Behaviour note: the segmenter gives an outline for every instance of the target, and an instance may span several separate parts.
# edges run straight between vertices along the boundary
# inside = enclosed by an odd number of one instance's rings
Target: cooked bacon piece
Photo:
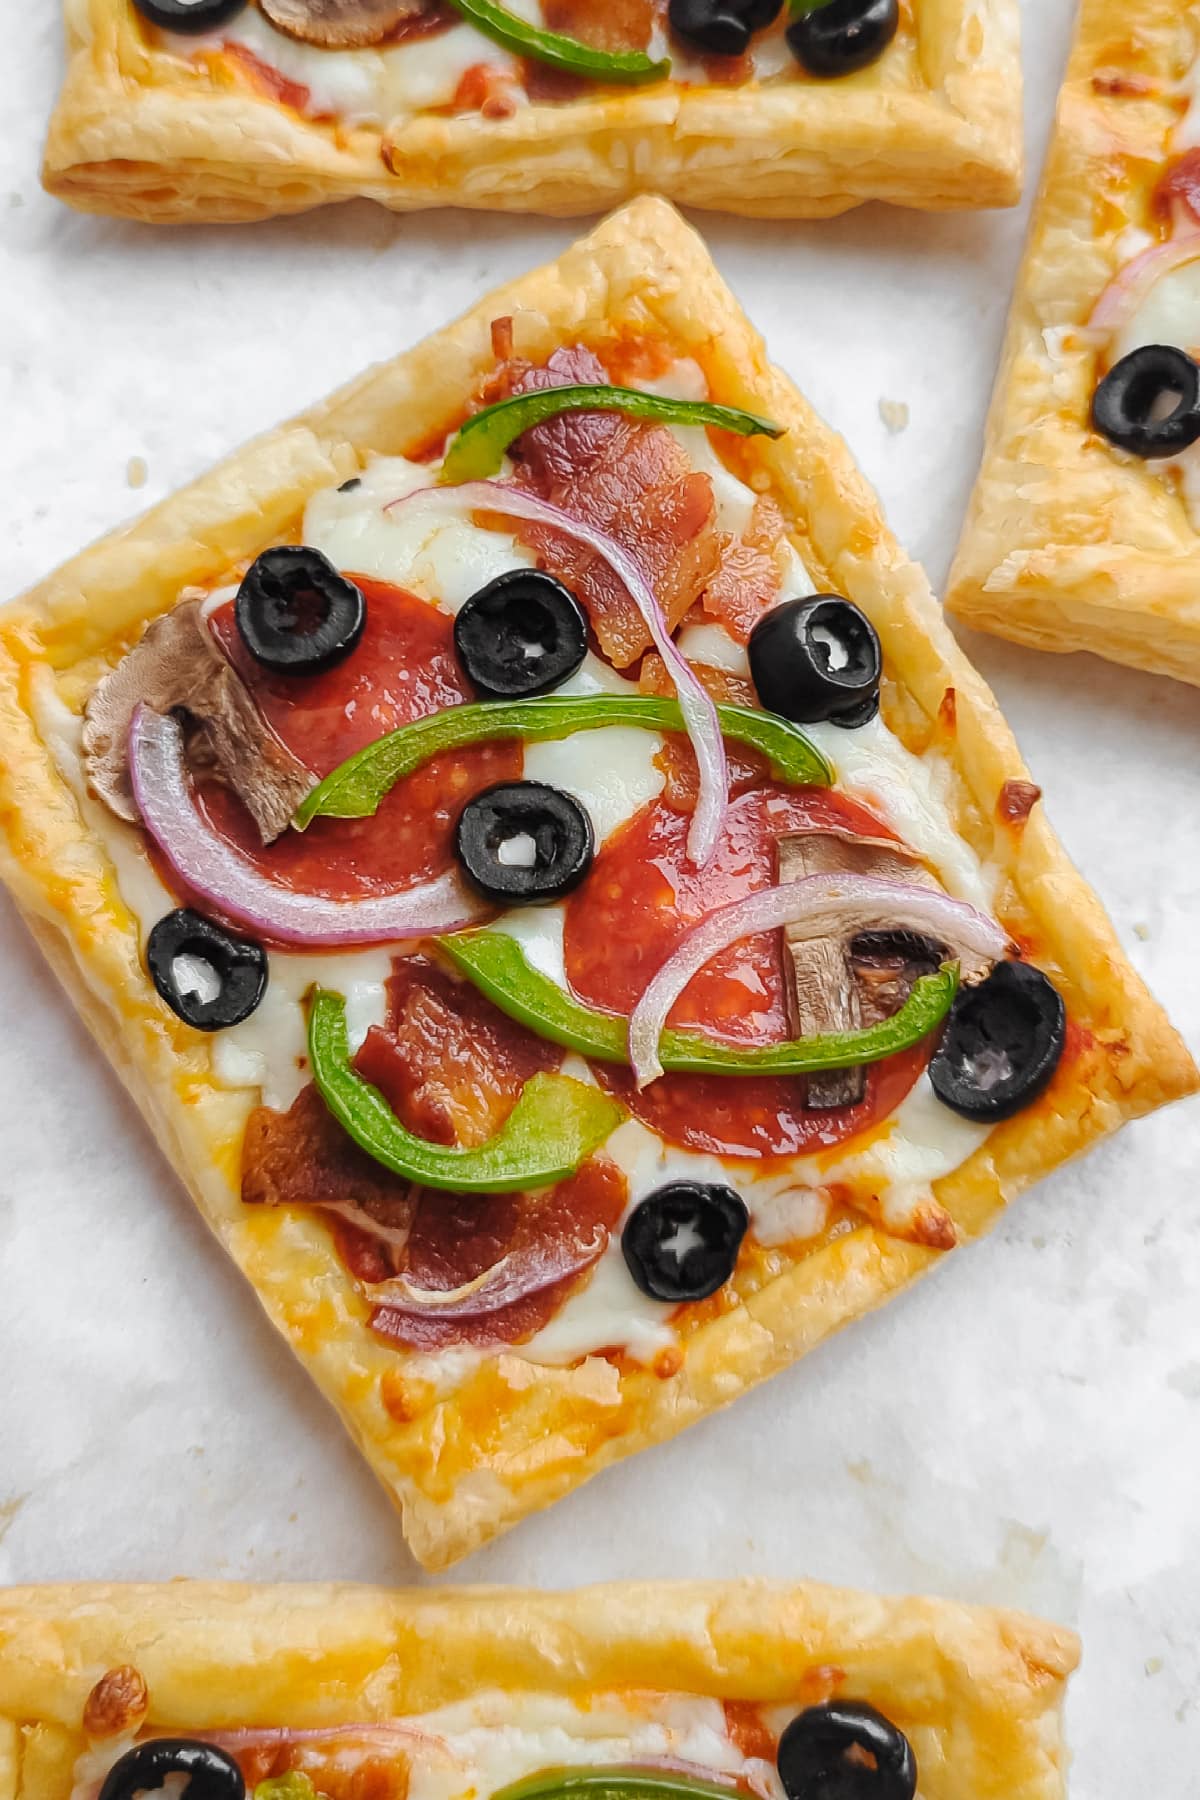
[[[604,4],[598,6],[595,0],[541,0],[546,29],[574,37],[594,47],[606,50],[645,50],[649,45],[655,22],[656,0],[604,0]]]
[[[626,1205],[627,1185],[624,1175],[606,1157],[596,1156],[565,1181],[543,1194],[474,1196],[426,1192],[411,1239],[406,1278],[418,1288],[451,1289],[471,1281],[505,1257],[514,1265],[555,1268],[584,1256],[589,1266],[602,1252]],[[382,1336],[416,1348],[433,1349],[461,1341],[485,1348],[524,1341],[549,1322],[579,1280],[578,1273],[489,1314],[475,1318],[443,1319],[433,1312],[423,1317],[382,1304],[372,1314],[371,1327]]]
[[[719,552],[719,567],[702,595],[702,606],[706,614],[721,621],[737,641],[746,643],[755,625],[777,598],[781,576],[774,552],[784,534],[784,520],[779,508],[769,496],[760,496],[755,504],[748,529],[742,538],[723,534]]]
[[[307,1084],[286,1114],[261,1105],[250,1115],[244,1140],[242,1166],[242,1199],[246,1204],[271,1206],[304,1205],[330,1209],[337,1215],[336,1236],[345,1238],[354,1255],[353,1270],[364,1279],[379,1280],[394,1272],[403,1257],[393,1250],[408,1237],[417,1204],[412,1184],[384,1169],[349,1139],[328,1111],[314,1086]]]
[[[699,681],[716,702],[750,706],[755,706],[753,685],[748,678],[715,665],[696,662],[691,665]],[[638,684],[641,692],[651,696],[673,697],[675,690],[672,679],[659,655],[652,651],[645,655],[640,666]],[[732,753],[732,746],[727,745],[727,753]]]
[[[691,469],[686,453],[668,429],[608,412],[570,413],[531,429],[518,443],[519,480],[536,494],[611,536],[638,559],[673,630],[719,567],[720,537],[713,522],[714,506],[710,478]],[[527,525],[520,534],[585,604],[601,647],[618,668],[628,666],[649,646],[650,638],[640,614],[616,576],[590,549],[549,528]],[[591,350],[576,346],[556,351],[544,367],[516,372],[510,367],[507,378],[513,392],[609,380],[604,366]]]
[[[251,1204],[314,1205],[333,1213],[334,1240],[347,1269],[369,1289],[400,1273],[416,1288],[453,1289],[470,1282],[504,1258],[545,1267],[579,1262],[582,1251],[599,1255],[624,1208],[627,1184],[614,1165],[598,1157],[548,1193],[465,1195],[419,1188],[391,1175],[352,1143],[309,1085],[285,1115],[260,1107],[250,1118],[243,1155],[243,1199]],[[434,1141],[477,1145],[501,1127],[530,1075],[560,1063],[561,1052],[514,1024],[468,984],[457,980],[424,955],[397,957],[389,985],[389,1023],[372,1029],[355,1062],[360,1074],[380,1088],[406,1128]],[[430,1349],[453,1343],[492,1345],[519,1342],[546,1324],[580,1278],[578,1273],[482,1318],[416,1317],[382,1301],[372,1314],[372,1328],[393,1341]]]
[[[434,1142],[478,1145],[500,1129],[531,1075],[558,1066],[563,1052],[510,1020],[469,984],[456,979],[424,955],[397,957],[388,985],[389,1011],[387,1026],[372,1028],[355,1062],[359,1072],[380,1089],[406,1128]]]

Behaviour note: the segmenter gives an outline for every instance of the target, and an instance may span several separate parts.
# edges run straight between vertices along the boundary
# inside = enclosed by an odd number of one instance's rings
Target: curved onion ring
[[[598,1225],[584,1242],[563,1242],[541,1247],[533,1246],[528,1256],[518,1250],[511,1251],[474,1279],[447,1291],[415,1287],[402,1277],[369,1287],[368,1297],[374,1306],[398,1318],[462,1320],[485,1316],[519,1302],[588,1269],[600,1256],[608,1243],[608,1230]]]
[[[423,937],[456,930],[481,917],[485,909],[467,894],[452,873],[403,892],[354,900],[338,900],[296,892],[264,877],[207,824],[194,803],[188,777],[182,730],[177,720],[140,705],[133,715],[129,737],[129,762],[134,796],[143,824],[183,886],[227,917],[257,933],[289,945],[322,948]]]
[[[1148,290],[1169,272],[1200,257],[1200,225],[1195,225],[1161,244],[1154,244],[1124,265],[1099,298],[1088,321],[1087,329],[1114,334],[1122,327]]]
[[[799,927],[803,938],[837,937],[847,939],[866,931],[914,931],[987,964],[1003,956],[1009,944],[1005,931],[976,909],[939,892],[873,877],[823,874],[764,890],[714,911],[684,938],[644,991],[629,1019],[630,1061],[639,1090],[663,1074],[657,1048],[669,1011],[693,977],[719,952],[750,935],[785,926]]]
[[[455,486],[423,488],[386,505],[385,512],[399,512],[411,506],[451,515],[464,509],[490,512],[548,526],[586,545],[604,560],[625,586],[671,676],[698,767],[699,792],[688,834],[687,853],[694,864],[703,867],[710,861],[719,839],[728,802],[728,770],[724,742],[714,702],[675,643],[660,605],[634,559],[610,536],[578,520],[563,509],[503,483],[480,479]]]

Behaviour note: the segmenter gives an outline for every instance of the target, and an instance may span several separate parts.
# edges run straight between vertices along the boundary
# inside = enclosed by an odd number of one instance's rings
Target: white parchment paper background
[[[1071,1709],[1076,1795],[1095,1800],[1176,1800],[1194,1794],[1200,1744],[1200,1111],[1194,1103],[1145,1122],[1022,1200],[992,1237],[732,1410],[610,1474],[462,1567],[461,1578],[569,1585],[610,1575],[795,1575],[1013,1603],[1076,1622],[1086,1654]],[[202,1226],[6,902],[0,905],[0,1578],[173,1577],[413,1579],[393,1514],[356,1453]],[[493,284],[553,254],[576,234],[571,224],[461,215],[396,219],[364,206],[246,230],[156,231],[77,217],[39,192],[36,158],[61,65],[57,5],[4,3],[0,89],[0,587],[5,597],[298,406],[440,325]],[[905,542],[942,580],[967,498],[1025,214],[929,218],[874,208],[811,227],[702,220],[719,263],[785,365],[852,444]],[[1200,692],[1077,657],[1056,660],[975,638],[970,645],[1016,728],[1067,847],[1105,899],[1129,953],[1200,1050]],[[1031,166],[1040,164],[1069,31],[1070,0],[1031,0],[1024,10]],[[887,432],[879,401],[907,403],[908,428]],[[149,470],[141,493],[130,491],[133,458]]]

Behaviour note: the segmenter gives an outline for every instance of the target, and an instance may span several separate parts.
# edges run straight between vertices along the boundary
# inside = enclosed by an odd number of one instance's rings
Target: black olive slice
[[[829,0],[795,19],[785,32],[789,48],[810,74],[832,79],[855,71],[879,59],[894,37],[899,25],[899,0]]]
[[[568,679],[581,666],[587,650],[587,622],[576,598],[552,576],[534,569],[519,569],[500,575],[470,597],[460,609],[454,622],[454,641],[459,660],[477,691],[486,698],[518,698],[546,693]]]
[[[158,921],[150,932],[147,947],[147,967],[159,995],[186,1024],[210,1032],[232,1027],[250,1016],[260,1004],[267,987],[268,963],[265,951],[256,942],[235,938],[213,922],[188,908],[176,910]]]
[[[1200,439],[1200,367],[1181,349],[1163,345],[1150,345],[1135,349],[1115,364],[1098,385],[1092,401],[1092,422],[1096,430],[1114,445],[1138,457],[1149,459],[1175,455]]]
[[[135,9],[149,22],[163,30],[184,34],[200,34],[220,28],[245,8],[248,0],[134,0]]]
[[[787,601],[767,611],[751,632],[748,649],[751,674],[763,707],[797,723],[829,721],[850,727],[865,723],[877,710],[883,658],[878,637],[867,617],[851,602],[837,595],[819,595]]]
[[[916,1760],[907,1737],[870,1704],[832,1701],[806,1709],[790,1722],[780,1739],[777,1755],[778,1772],[788,1800],[914,1800],[917,1778]]]
[[[244,644],[256,661],[277,674],[314,675],[336,665],[357,646],[366,624],[366,603],[357,585],[339,573],[320,552],[303,546],[282,546],[264,551],[249,568],[236,595],[235,619]]]
[[[782,0],[669,0],[669,23],[679,37],[705,51],[717,55],[740,55],[747,49],[751,35],[774,21],[782,8]]]
[[[245,1782],[237,1762],[227,1752],[208,1742],[183,1738],[160,1738],[139,1743],[122,1755],[109,1771],[100,1789],[98,1800],[133,1800],[138,1793],[158,1789],[169,1775],[182,1774],[189,1777],[184,1793],[187,1800],[245,1800]]]
[[[828,722],[842,729],[851,729],[858,728],[868,723],[878,715],[880,708],[879,692],[869,695],[860,703],[831,715]]]
[[[643,1199],[630,1214],[622,1235],[622,1253],[637,1287],[651,1298],[671,1303],[704,1299],[718,1290],[732,1276],[742,1240],[749,1225],[749,1215],[743,1199],[728,1186],[681,1180],[665,1184]]]
[[[1006,1119],[1034,1101],[1050,1082],[1061,1057],[1065,1041],[1066,1009],[1059,993],[1041,970],[1020,961],[1002,961],[977,985],[960,990],[951,1009],[940,1046],[930,1061],[929,1074],[935,1093],[951,1109],[970,1120],[987,1123]]]
[[[498,905],[531,904],[556,900],[573,890],[585,878],[594,857],[594,832],[588,814],[574,797],[550,785],[529,781],[496,784],[475,797],[463,809],[456,828],[456,853],[470,883],[486,900]]]

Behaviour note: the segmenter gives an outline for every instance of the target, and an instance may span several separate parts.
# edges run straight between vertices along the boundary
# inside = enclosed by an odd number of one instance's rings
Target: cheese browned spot
[[[1011,824],[1023,824],[1028,817],[1033,807],[1041,797],[1041,789],[1034,783],[1028,780],[1010,779],[1003,784],[997,803],[998,816],[1005,822]]]
[[[91,1739],[102,1739],[116,1737],[137,1730],[148,1711],[149,1695],[144,1678],[136,1667],[126,1664],[112,1668],[100,1677],[85,1701],[82,1722],[84,1731]]]

